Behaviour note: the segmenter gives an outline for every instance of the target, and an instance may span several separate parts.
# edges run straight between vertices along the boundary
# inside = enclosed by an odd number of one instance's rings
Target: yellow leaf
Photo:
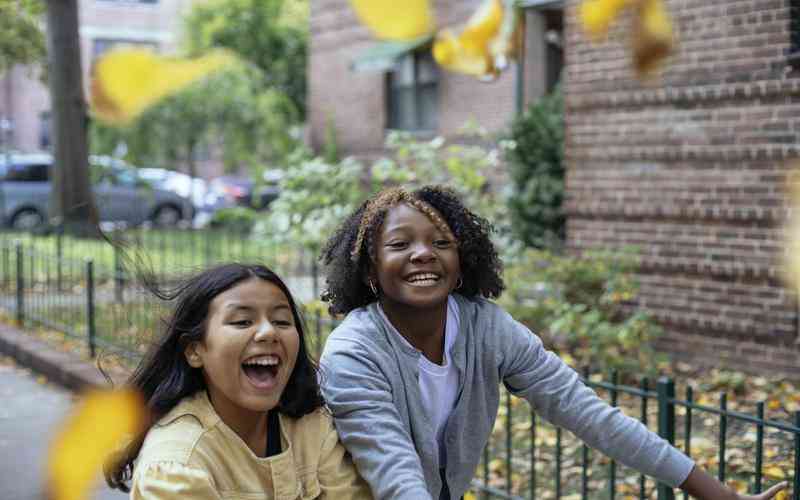
[[[768,466],[763,469],[763,475],[771,479],[783,479],[786,477],[784,471],[780,467],[776,466]]]
[[[383,40],[408,41],[432,34],[435,28],[433,12],[429,0],[349,0],[360,21],[370,29],[376,37]]]
[[[89,490],[96,479],[103,463],[110,452],[118,448],[126,437],[138,432],[143,426],[145,419],[144,403],[140,395],[133,391],[96,391],[87,394],[77,406],[61,428],[50,449],[48,460],[47,475],[50,498],[54,500],[85,500],[89,495]]]
[[[516,29],[517,31],[516,12],[513,3],[502,0],[485,0],[469,20],[461,33],[457,36],[449,29],[440,30],[433,45],[433,57],[445,69],[470,75],[488,78],[496,76],[505,65],[505,60],[514,53],[517,44]]]
[[[226,51],[213,51],[201,57],[194,59],[169,58],[156,55],[150,49],[134,48],[121,48],[109,52],[100,58],[94,66],[91,87],[91,104],[94,115],[102,121],[112,124],[124,125],[134,119],[150,106],[167,96],[176,93],[192,83],[230,64],[236,59]]]
[[[631,4],[632,0],[585,0],[580,7],[580,15],[581,23],[586,31],[591,35],[597,37],[604,36],[607,32],[611,23],[616,19],[624,8]]]
[[[673,36],[672,23],[662,0],[640,0],[634,32],[633,47],[633,65],[638,75],[643,76],[657,69],[660,65],[671,52],[673,47]]]
[[[785,490],[781,490],[772,498],[775,500],[789,500],[789,495],[787,491]]]
[[[795,170],[788,178],[786,184],[786,188],[791,205],[791,210],[785,230],[786,246],[784,267],[785,265],[785,279],[795,291],[800,291],[800,170],[798,170],[799,164],[795,164]]]

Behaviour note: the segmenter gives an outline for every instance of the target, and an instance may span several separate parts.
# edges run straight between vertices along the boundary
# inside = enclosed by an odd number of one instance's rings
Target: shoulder
[[[470,298],[457,294],[452,295],[457,305],[459,313],[459,317],[462,323],[465,321],[469,324],[474,326],[474,330],[476,334],[487,333],[494,333],[491,331],[497,328],[508,327],[516,322],[507,311],[495,303],[483,297],[479,296]]]
[[[343,357],[348,359],[365,358],[370,358],[374,356],[380,356],[381,352],[385,351],[390,348],[384,334],[382,325],[377,322],[377,317],[372,310],[373,305],[352,310],[327,338],[320,361],[323,366],[329,362],[331,358],[338,358]]]
[[[206,409],[207,397],[203,392],[184,399],[174,408],[157,422],[148,432],[137,460],[137,464],[142,464],[165,461],[186,465],[190,462],[192,456],[198,448],[202,446],[204,439],[210,428],[213,428],[218,417],[210,409]]]
[[[320,432],[325,433],[333,428],[333,421],[328,408],[322,407],[298,418],[291,417],[281,414],[281,424],[285,429],[291,439],[294,435],[302,437],[306,433]]]
[[[281,425],[285,433],[286,438],[291,442],[295,452],[304,455],[310,450],[318,453],[320,449],[329,447],[331,441],[338,442],[338,438],[330,411],[324,407],[297,418],[291,417],[281,414]]]

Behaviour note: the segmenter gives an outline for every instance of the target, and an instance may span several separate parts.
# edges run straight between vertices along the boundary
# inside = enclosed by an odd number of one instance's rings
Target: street
[[[57,426],[67,413],[72,401],[72,393],[38,379],[36,375],[18,366],[8,357],[0,356],[0,450],[0,497],[4,500],[42,500],[43,468],[48,446]],[[103,485],[92,498],[96,500],[121,500],[127,498],[127,494],[107,488],[98,476],[98,485]]]

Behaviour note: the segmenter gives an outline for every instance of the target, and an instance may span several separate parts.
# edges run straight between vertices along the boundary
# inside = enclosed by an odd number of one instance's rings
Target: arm
[[[325,427],[322,432],[325,437],[320,455],[318,475],[321,491],[321,499],[328,499],[357,500],[362,499],[367,500],[372,498],[369,487],[366,483],[358,474],[351,458],[339,441],[338,435],[331,421],[324,418]]]
[[[155,462],[142,465],[143,469],[135,473],[130,494],[130,500],[176,500],[188,498],[203,500],[223,500],[215,489],[206,471],[196,468],[183,465],[176,462]]]
[[[787,483],[784,482],[774,486],[765,492],[757,495],[741,495],[725,486],[704,471],[698,467],[694,467],[690,474],[680,487],[684,491],[688,493],[693,497],[703,500],[768,500],[774,497],[781,491],[787,487]]]
[[[526,399],[544,419],[572,432],[590,446],[626,465],[674,487],[685,481],[694,464],[692,460],[636,420],[624,415],[619,408],[612,407],[600,398],[580,381],[579,375],[551,352],[547,351],[538,337],[503,311],[499,311],[495,324],[499,372],[506,385],[513,393]]]
[[[358,346],[347,342],[329,338],[321,361],[322,369],[322,390],[325,399],[334,416],[335,424],[344,447],[350,452],[359,472],[370,486],[376,499],[394,499],[423,500],[430,499],[420,461],[410,436],[404,426],[394,404],[390,385],[376,363]]]

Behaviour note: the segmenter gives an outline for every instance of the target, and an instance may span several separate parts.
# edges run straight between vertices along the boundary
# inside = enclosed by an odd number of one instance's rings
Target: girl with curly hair
[[[494,425],[498,409],[501,383],[514,394],[527,400],[544,419],[571,431],[591,446],[629,466],[702,499],[771,499],[783,486],[777,486],[758,496],[738,495],[695,466],[692,460],[638,422],[606,403],[580,381],[578,374],[545,348],[537,336],[488,299],[499,297],[504,288],[500,261],[490,238],[491,224],[468,210],[451,190],[430,186],[411,192],[398,188],[387,189],[362,204],[335,232],[324,247],[321,258],[327,269],[327,288],[323,295],[332,313],[348,315],[328,338],[321,360],[323,392],[341,439],[377,499],[460,499],[467,490]]]

